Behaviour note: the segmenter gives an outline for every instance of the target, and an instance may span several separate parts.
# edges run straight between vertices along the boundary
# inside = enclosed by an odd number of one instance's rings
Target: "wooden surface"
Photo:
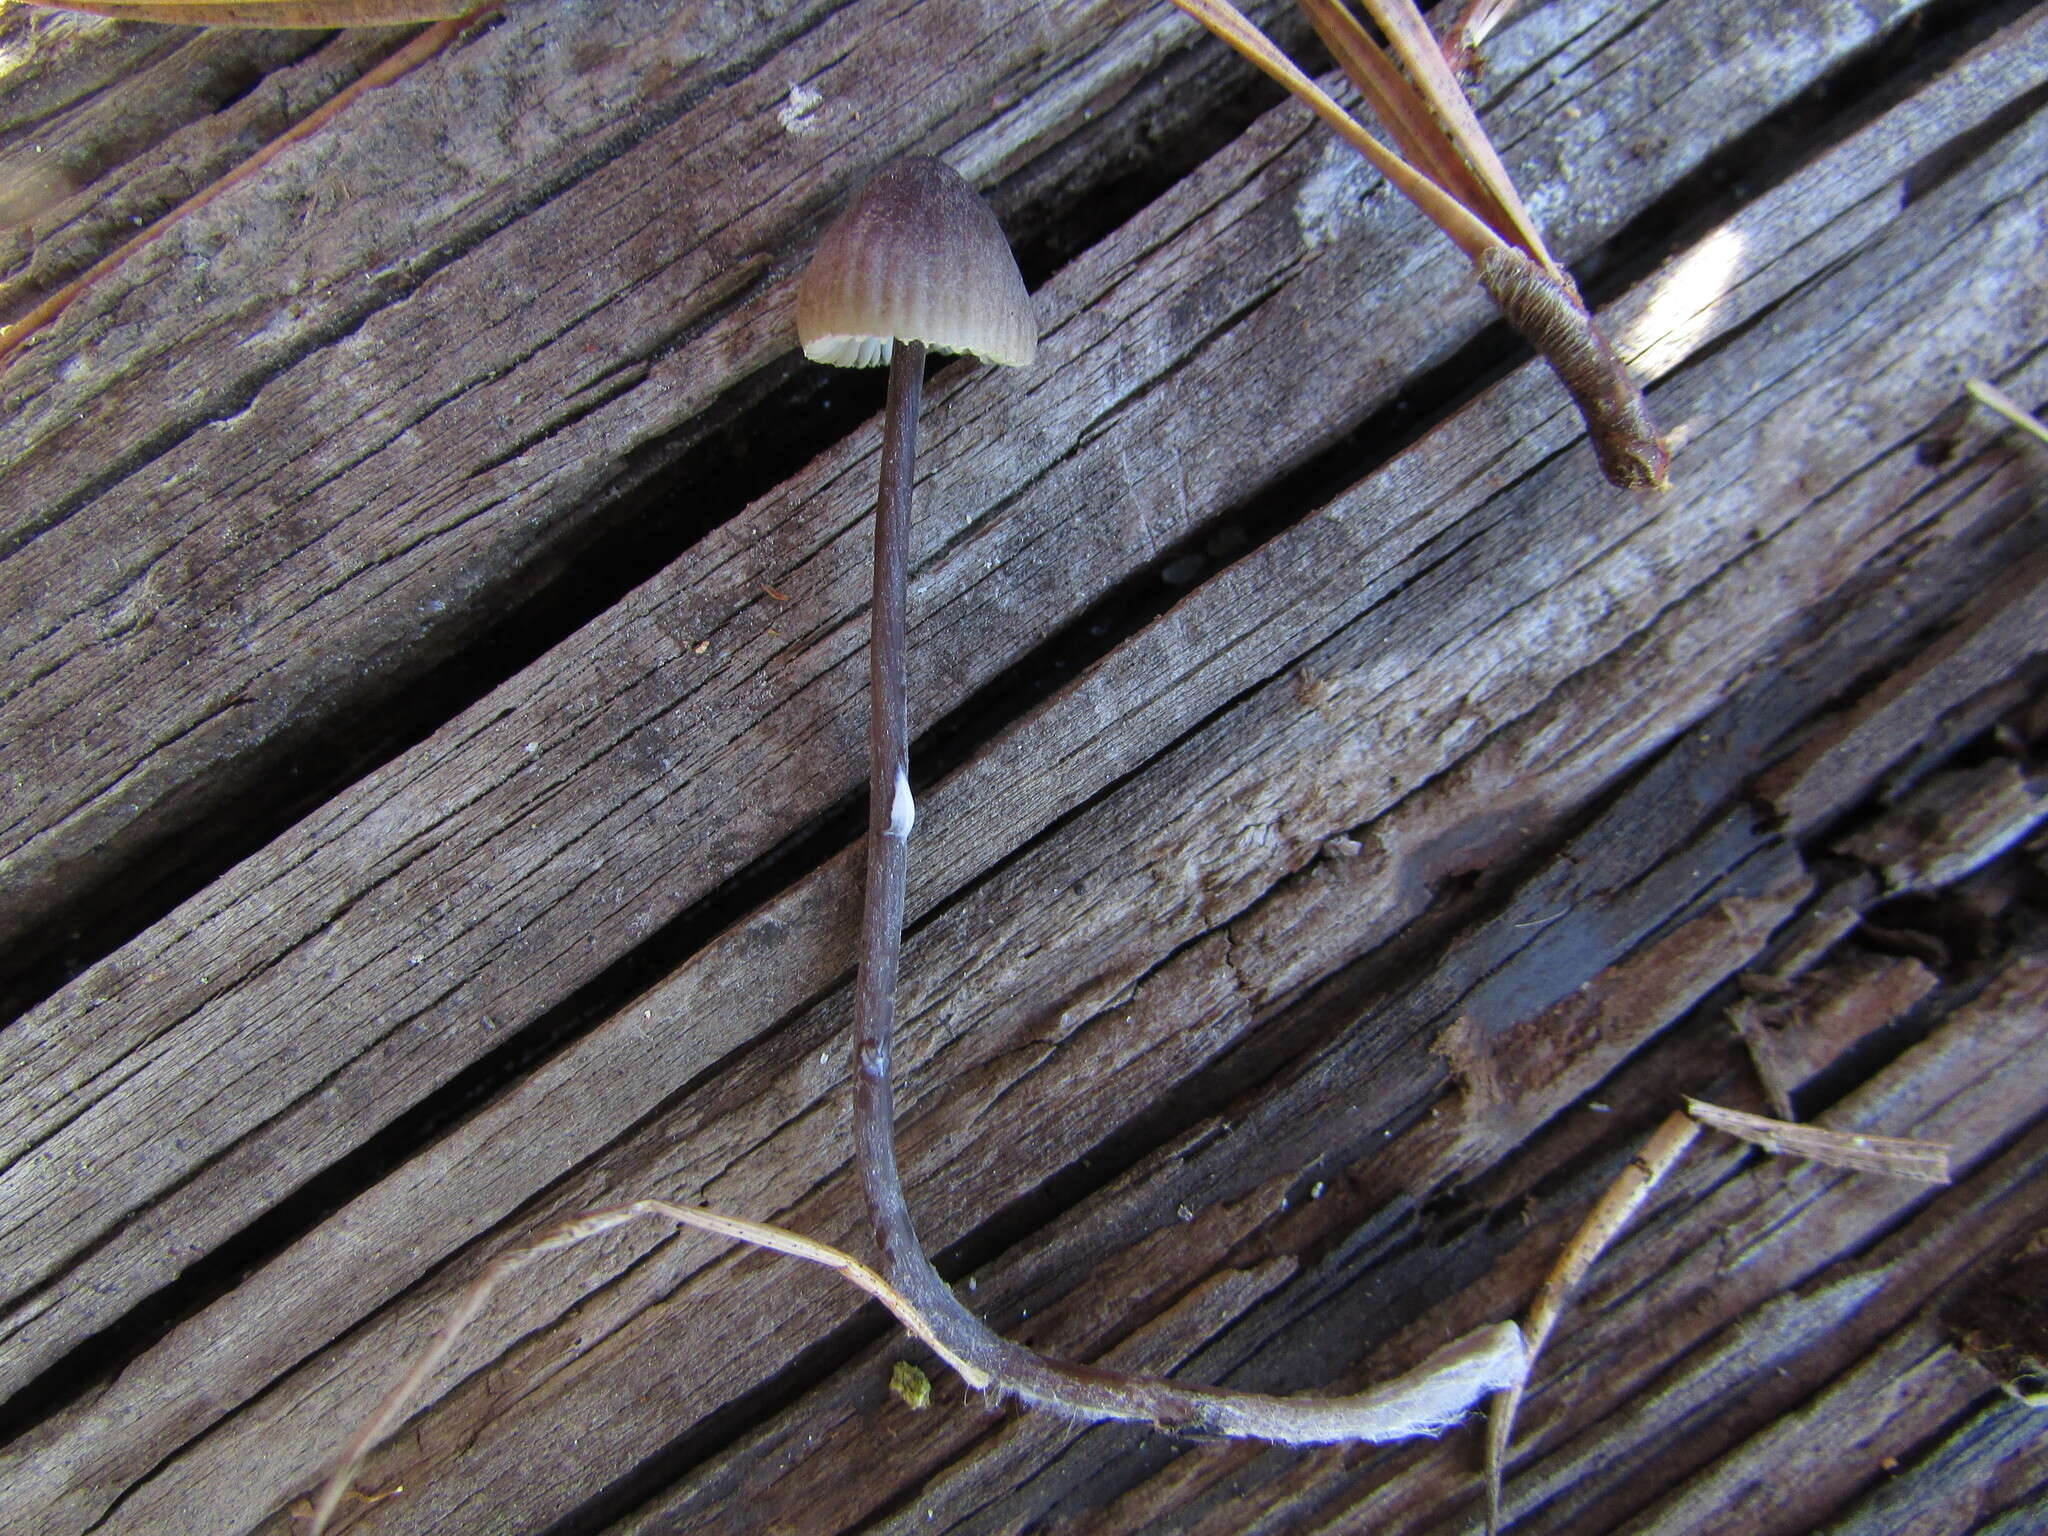
[[[1159,4],[512,5],[507,14],[152,245],[0,374],[0,997],[0,1479],[13,1531],[282,1533],[323,1466],[482,1261],[558,1213],[658,1193],[862,1246],[845,1131],[876,389],[790,360],[790,281],[822,221],[881,157],[933,149],[988,189],[1025,256],[1045,335],[1032,371],[942,370],[925,415],[912,594],[912,717],[920,776],[904,986],[900,1129],[913,1207],[944,1268],[995,1323],[1048,1350],[1288,1391],[1371,1379],[1475,1324],[1515,1315],[1600,1187],[1681,1094],[1953,1143],[1960,1177],[1942,1192],[1765,1159],[1708,1137],[1567,1315],[1530,1392],[1508,1502],[1528,1532],[2030,1531],[2048,1523],[2048,1419],[2010,1397],[1953,1304],[2048,1227],[2045,452],[1965,403],[1967,376],[2048,401],[2048,16],[2022,4],[1533,2],[1495,41],[1481,110],[1559,255],[1576,265],[1677,447],[1672,494],[1640,501],[1603,485],[1555,381],[1516,351],[1445,244],[1313,126]],[[522,1277],[465,1340],[345,1513],[361,1532],[1468,1531],[1478,1439],[1300,1454],[1074,1427],[974,1401],[854,1294],[787,1263],[632,1228]],[[393,49],[399,34],[238,38],[13,15],[2,34],[41,64],[0,78],[9,316]],[[916,1414],[886,1390],[896,1359],[934,1371],[935,1405]]]

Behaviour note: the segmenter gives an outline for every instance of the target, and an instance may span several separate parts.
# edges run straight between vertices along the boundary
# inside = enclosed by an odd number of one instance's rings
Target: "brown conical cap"
[[[920,156],[896,160],[880,170],[826,232],[799,286],[797,328],[803,351],[813,361],[843,366],[875,366],[889,361],[896,340],[921,342],[934,351],[970,354],[990,363],[1023,366],[1035,356],[1036,320],[1017,265],[993,212],[960,176],[937,159]]]

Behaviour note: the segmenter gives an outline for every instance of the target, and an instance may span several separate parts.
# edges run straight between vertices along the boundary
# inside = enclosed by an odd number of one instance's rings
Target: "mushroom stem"
[[[917,428],[927,347],[898,341],[891,358],[881,458],[881,482],[875,519],[870,648],[870,802],[866,841],[867,865],[857,994],[854,1132],[858,1166],[885,1275],[928,1266],[906,1265],[905,1255],[922,1255],[901,1190],[893,1142],[892,1041],[906,881],[909,826],[906,630],[908,544]],[[927,1296],[913,1292],[912,1299],[922,1306]]]
[[[853,1131],[856,1159],[882,1273],[939,1336],[947,1353],[988,1368],[1006,1350],[1004,1342],[961,1304],[925,1256],[904,1196],[894,1143],[892,1066],[895,1007],[907,874],[907,843],[915,811],[908,784],[907,603],[908,543],[918,419],[927,349],[923,343],[896,341],[891,357],[881,454],[881,478],[875,518],[870,648],[870,791],[860,963],[856,993],[856,1039]]]
[[[321,1532],[371,1449],[395,1423],[503,1278],[537,1259],[642,1218],[660,1219],[824,1264],[879,1300],[975,1389],[1014,1396],[1080,1420],[1142,1420],[1177,1429],[1301,1444],[1402,1438],[1444,1430],[1484,1397],[1524,1379],[1524,1347],[1516,1325],[1502,1322],[1467,1334],[1394,1381],[1342,1398],[1280,1397],[1191,1385],[1047,1359],[995,1333],[963,1305],[923,1253],[904,1197],[893,1138],[892,1043],[913,803],[909,786],[906,660],[908,537],[923,370],[929,345],[1013,366],[1029,362],[1037,345],[1029,299],[992,212],[940,161],[912,158],[885,169],[826,235],[799,297],[799,334],[808,357],[863,368],[891,358],[875,531],[870,655],[870,809],[856,1016],[854,1150],[880,1263],[879,1273],[844,1252],[788,1231],[658,1199],[581,1214],[487,1263],[421,1357],[382,1399],[347,1447],[313,1504],[311,1536]]]
[[[1448,1346],[1407,1376],[1350,1398],[1278,1398],[1215,1389],[1048,1359],[996,1333],[962,1304],[926,1256],[908,1209],[896,1156],[891,1074],[895,1000],[906,884],[908,838],[914,815],[907,774],[906,598],[908,529],[925,345],[896,340],[891,360],[875,530],[870,656],[870,801],[862,942],[857,993],[853,1144],[882,1277],[917,1331],[973,1386],[1005,1392],[1081,1420],[1141,1420],[1172,1428],[1298,1444],[1390,1439],[1438,1431],[1453,1422],[1485,1392],[1522,1379],[1522,1339],[1511,1323],[1476,1331]]]

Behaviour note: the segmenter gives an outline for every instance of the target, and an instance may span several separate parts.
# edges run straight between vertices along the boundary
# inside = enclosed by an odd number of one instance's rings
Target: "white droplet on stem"
[[[894,795],[887,835],[906,840],[912,829],[915,818],[915,806],[905,770],[899,766],[895,781]]]

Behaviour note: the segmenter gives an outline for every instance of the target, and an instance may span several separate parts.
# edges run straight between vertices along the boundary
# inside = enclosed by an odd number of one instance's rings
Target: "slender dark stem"
[[[915,814],[909,791],[906,650],[908,538],[925,346],[899,342],[890,365],[875,532],[870,648],[869,813],[866,841],[867,863],[856,1014],[857,1042],[854,1127],[856,1156],[884,1275],[897,1285],[901,1275],[913,1282],[903,1290],[920,1308],[965,1312],[923,1257],[901,1189],[893,1140],[892,1060],[894,1007],[906,883],[908,833]]]
[[[890,369],[876,524],[870,658],[870,797],[861,961],[856,996],[854,1148],[883,1277],[923,1325],[919,1330],[972,1384],[1011,1394],[1084,1420],[1139,1419],[1173,1427],[1301,1444],[1431,1433],[1454,1421],[1479,1395],[1521,1377],[1522,1341],[1511,1324],[1480,1330],[1442,1350],[1409,1376],[1349,1399],[1275,1398],[1190,1385],[1050,1360],[999,1336],[964,1306],[924,1255],[903,1194],[893,1138],[892,1043],[909,837],[914,815],[909,787],[905,621],[910,504],[925,347],[898,342]]]
[[[895,1150],[892,1072],[894,1013],[907,873],[907,845],[915,810],[909,787],[906,655],[908,540],[925,345],[898,342],[890,365],[875,526],[870,652],[869,809],[861,955],[857,990],[854,1131],[856,1157],[882,1273],[929,1322],[952,1353],[990,1372],[1016,1351],[966,1310],[926,1258],[904,1198]]]
[[[1511,1322],[1478,1329],[1440,1350],[1404,1376],[1346,1398],[1277,1397],[1198,1386],[1047,1359],[994,1333],[960,1303],[926,1257],[911,1222],[895,1157],[890,1067],[909,835],[914,816],[907,776],[906,600],[910,504],[925,346],[899,344],[890,375],[876,526],[870,681],[871,800],[861,962],[856,997],[855,1152],[881,1268],[873,1272],[849,1254],[779,1228],[654,1199],[576,1216],[487,1264],[427,1347],[351,1440],[313,1503],[311,1536],[319,1536],[371,1448],[385,1435],[503,1278],[538,1258],[640,1218],[658,1218],[824,1264],[875,1296],[975,1387],[1011,1394],[1083,1421],[1122,1419],[1293,1444],[1388,1440],[1440,1432],[1488,1394],[1520,1383],[1525,1372],[1522,1336]]]

